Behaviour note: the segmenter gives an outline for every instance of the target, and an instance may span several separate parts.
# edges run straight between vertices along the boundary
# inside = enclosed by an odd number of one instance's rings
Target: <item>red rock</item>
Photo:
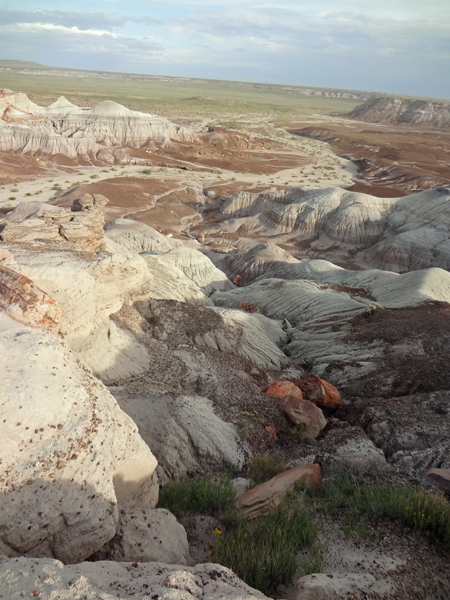
[[[280,407],[287,415],[292,422],[296,425],[302,425],[304,428],[304,434],[306,438],[314,439],[318,436],[321,430],[325,427],[327,423],[321,409],[311,402],[294,396],[287,396],[280,401]]]
[[[277,435],[277,432],[275,428],[271,426],[267,426],[266,425],[265,430],[274,437],[278,436]]]
[[[242,309],[246,311],[250,310],[249,309],[249,304],[247,302],[241,301],[237,303],[237,307],[238,309]]]
[[[235,502],[236,506],[240,508],[249,519],[257,517],[266,513],[270,507],[276,507],[281,501],[283,495],[289,490],[293,489],[295,485],[298,481],[303,481],[305,484],[313,489],[318,489],[321,485],[321,473],[320,466],[316,464],[306,464],[288,470],[274,477],[268,481],[253,488],[242,495]]]
[[[5,267],[0,266],[0,308],[6,312],[15,320],[30,325],[40,325],[58,331],[59,329],[59,321],[62,315],[62,311],[55,303],[48,294],[35,285],[33,281],[17,272]]]
[[[335,409],[341,406],[341,397],[338,391],[334,386],[314,375],[308,374],[301,379],[299,386],[303,393],[303,397],[321,408]]]
[[[260,311],[259,307],[257,306],[251,306],[250,308],[249,306],[248,312],[253,313],[259,313]]]
[[[239,275],[237,275],[234,279],[234,283],[237,285],[239,285],[242,280],[241,276]]]
[[[285,398],[288,395],[292,396],[296,398],[303,399],[303,395],[301,390],[290,381],[276,381],[267,388],[266,393],[279,397],[281,399]]]

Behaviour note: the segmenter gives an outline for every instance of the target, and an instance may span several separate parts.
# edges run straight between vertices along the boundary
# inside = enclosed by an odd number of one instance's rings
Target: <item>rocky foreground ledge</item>
[[[223,567],[206,563],[195,566],[186,530],[168,510],[157,508],[160,484],[208,472],[241,471],[251,457],[267,454],[283,460],[289,469],[301,471],[307,464],[316,483],[344,472],[426,483],[428,470],[435,468],[433,483],[441,484],[443,471],[450,468],[449,382],[431,369],[437,354],[446,356],[448,345],[445,327],[450,297],[447,271],[435,268],[399,275],[382,271],[351,272],[324,261],[296,261],[275,245],[263,244],[245,252],[213,257],[211,251],[192,240],[187,248],[134,221],[102,225],[105,199],[86,195],[75,201],[72,210],[20,205],[4,220],[0,250],[0,370],[3,375],[1,390],[0,447],[0,556],[0,598],[32,597],[53,598],[196,598],[209,595],[221,598],[264,598]],[[353,571],[350,589],[369,590],[376,599],[381,576]],[[240,502],[253,514],[272,500],[256,486]],[[315,597],[308,586],[314,587],[308,579],[298,586],[298,600]],[[428,328],[411,328],[415,315],[427,319]],[[393,339],[391,314],[397,323],[405,322]],[[267,486],[280,495],[279,479]],[[328,582],[317,574],[323,592]]]

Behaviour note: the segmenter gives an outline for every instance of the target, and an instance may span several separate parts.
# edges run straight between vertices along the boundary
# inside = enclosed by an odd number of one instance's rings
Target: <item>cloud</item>
[[[108,1],[110,12],[94,11],[98,4],[94,0],[90,12],[81,12],[84,0],[80,0],[79,11],[50,10],[42,7],[35,10],[0,10],[0,55],[55,65],[94,69],[171,73],[189,76],[237,79],[358,89],[389,90],[426,95],[450,95],[450,85],[441,74],[448,71],[450,56],[450,3],[446,0],[377,0],[341,0],[337,11],[335,0],[228,0],[176,0],[171,3],[147,0],[129,0],[126,5],[115,0]],[[42,0],[48,7],[55,0]]]
[[[147,24],[160,24],[161,20],[146,16],[141,18],[125,15],[104,12],[86,13],[71,11],[49,10],[38,9],[29,11],[9,10],[0,8],[0,22],[2,26],[14,25],[20,23],[44,23],[63,26],[69,28],[76,27],[81,30],[86,30],[99,29],[107,31],[111,31],[115,28],[123,27],[128,22],[139,22],[143,21]]]

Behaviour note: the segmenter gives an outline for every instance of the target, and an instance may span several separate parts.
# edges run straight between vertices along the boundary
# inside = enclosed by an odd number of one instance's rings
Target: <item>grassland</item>
[[[123,104],[131,109],[160,114],[171,118],[208,119],[215,120],[219,119],[230,120],[247,119],[277,122],[301,119],[317,113],[330,114],[345,114],[362,102],[358,100],[303,96],[281,86],[254,86],[237,82],[196,80],[177,80],[157,81],[135,80],[94,77],[74,77],[67,70],[66,75],[46,75],[5,72],[1,73],[1,86],[26,93],[31,99],[39,104],[48,105],[62,95],[75,104],[82,106],[91,106],[103,100],[110,100]]]

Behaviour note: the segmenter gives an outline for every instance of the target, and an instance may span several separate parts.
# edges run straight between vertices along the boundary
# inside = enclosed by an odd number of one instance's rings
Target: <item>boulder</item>
[[[367,592],[375,591],[377,582],[373,576],[369,574],[325,574],[320,573],[304,576],[298,581],[295,587],[293,598],[295,600],[339,600],[345,598],[353,598],[355,593],[359,594],[363,592],[365,598]]]
[[[54,598],[61,600],[76,600],[80,598],[111,600],[119,598],[126,600],[161,598],[169,600],[192,600],[196,598],[207,600],[223,599],[232,600],[268,600],[262,593],[248,586],[230,570],[220,565],[210,563],[202,564],[192,567],[183,567],[161,563],[141,563],[87,562],[75,565],[63,565],[59,560],[45,559],[33,559],[23,557],[0,562],[0,588],[7,600],[20,600],[27,598],[39,597],[43,599]]]
[[[290,396],[301,400],[303,397],[302,391],[296,385],[289,381],[275,381],[267,388],[266,393],[276,396],[282,399],[289,395]]]
[[[448,494],[450,491],[450,469],[432,468],[426,473],[426,478],[433,483],[438,487]]]
[[[311,402],[294,396],[287,396],[280,401],[280,407],[294,424],[302,426],[304,430],[305,437],[313,439],[317,438],[320,432],[326,425],[326,420],[321,409]]]
[[[321,470],[319,465],[315,464],[307,464],[295,467],[277,475],[268,481],[251,489],[236,499],[235,504],[250,519],[266,514],[271,507],[276,507],[282,500],[283,495],[288,491],[294,488],[295,484],[300,481],[311,488],[316,489],[320,487],[321,483]]]
[[[22,555],[57,558],[69,564],[83,560],[99,549],[115,535],[123,506],[153,474],[157,463],[150,450],[138,433],[136,425],[119,407],[105,386],[83,367],[58,335],[44,328],[30,327],[13,320],[4,312],[0,312],[0,370],[2,377],[0,420],[0,553],[9,556]]]
[[[116,534],[113,539],[109,542],[97,553],[90,559],[99,560],[109,560],[125,562],[162,562],[183,565],[192,564],[189,553],[189,545],[185,529],[170,512],[164,509],[137,509],[123,511]]]
[[[303,397],[321,408],[332,409],[340,408],[341,403],[341,397],[336,387],[330,384],[316,376],[311,374],[307,374],[300,380],[299,387],[303,393]]]
[[[59,326],[59,321],[62,314],[61,310],[52,299],[52,298],[37,286],[28,278],[6,267],[0,266],[0,307],[14,319],[25,324],[32,325],[41,325],[58,332]]]

